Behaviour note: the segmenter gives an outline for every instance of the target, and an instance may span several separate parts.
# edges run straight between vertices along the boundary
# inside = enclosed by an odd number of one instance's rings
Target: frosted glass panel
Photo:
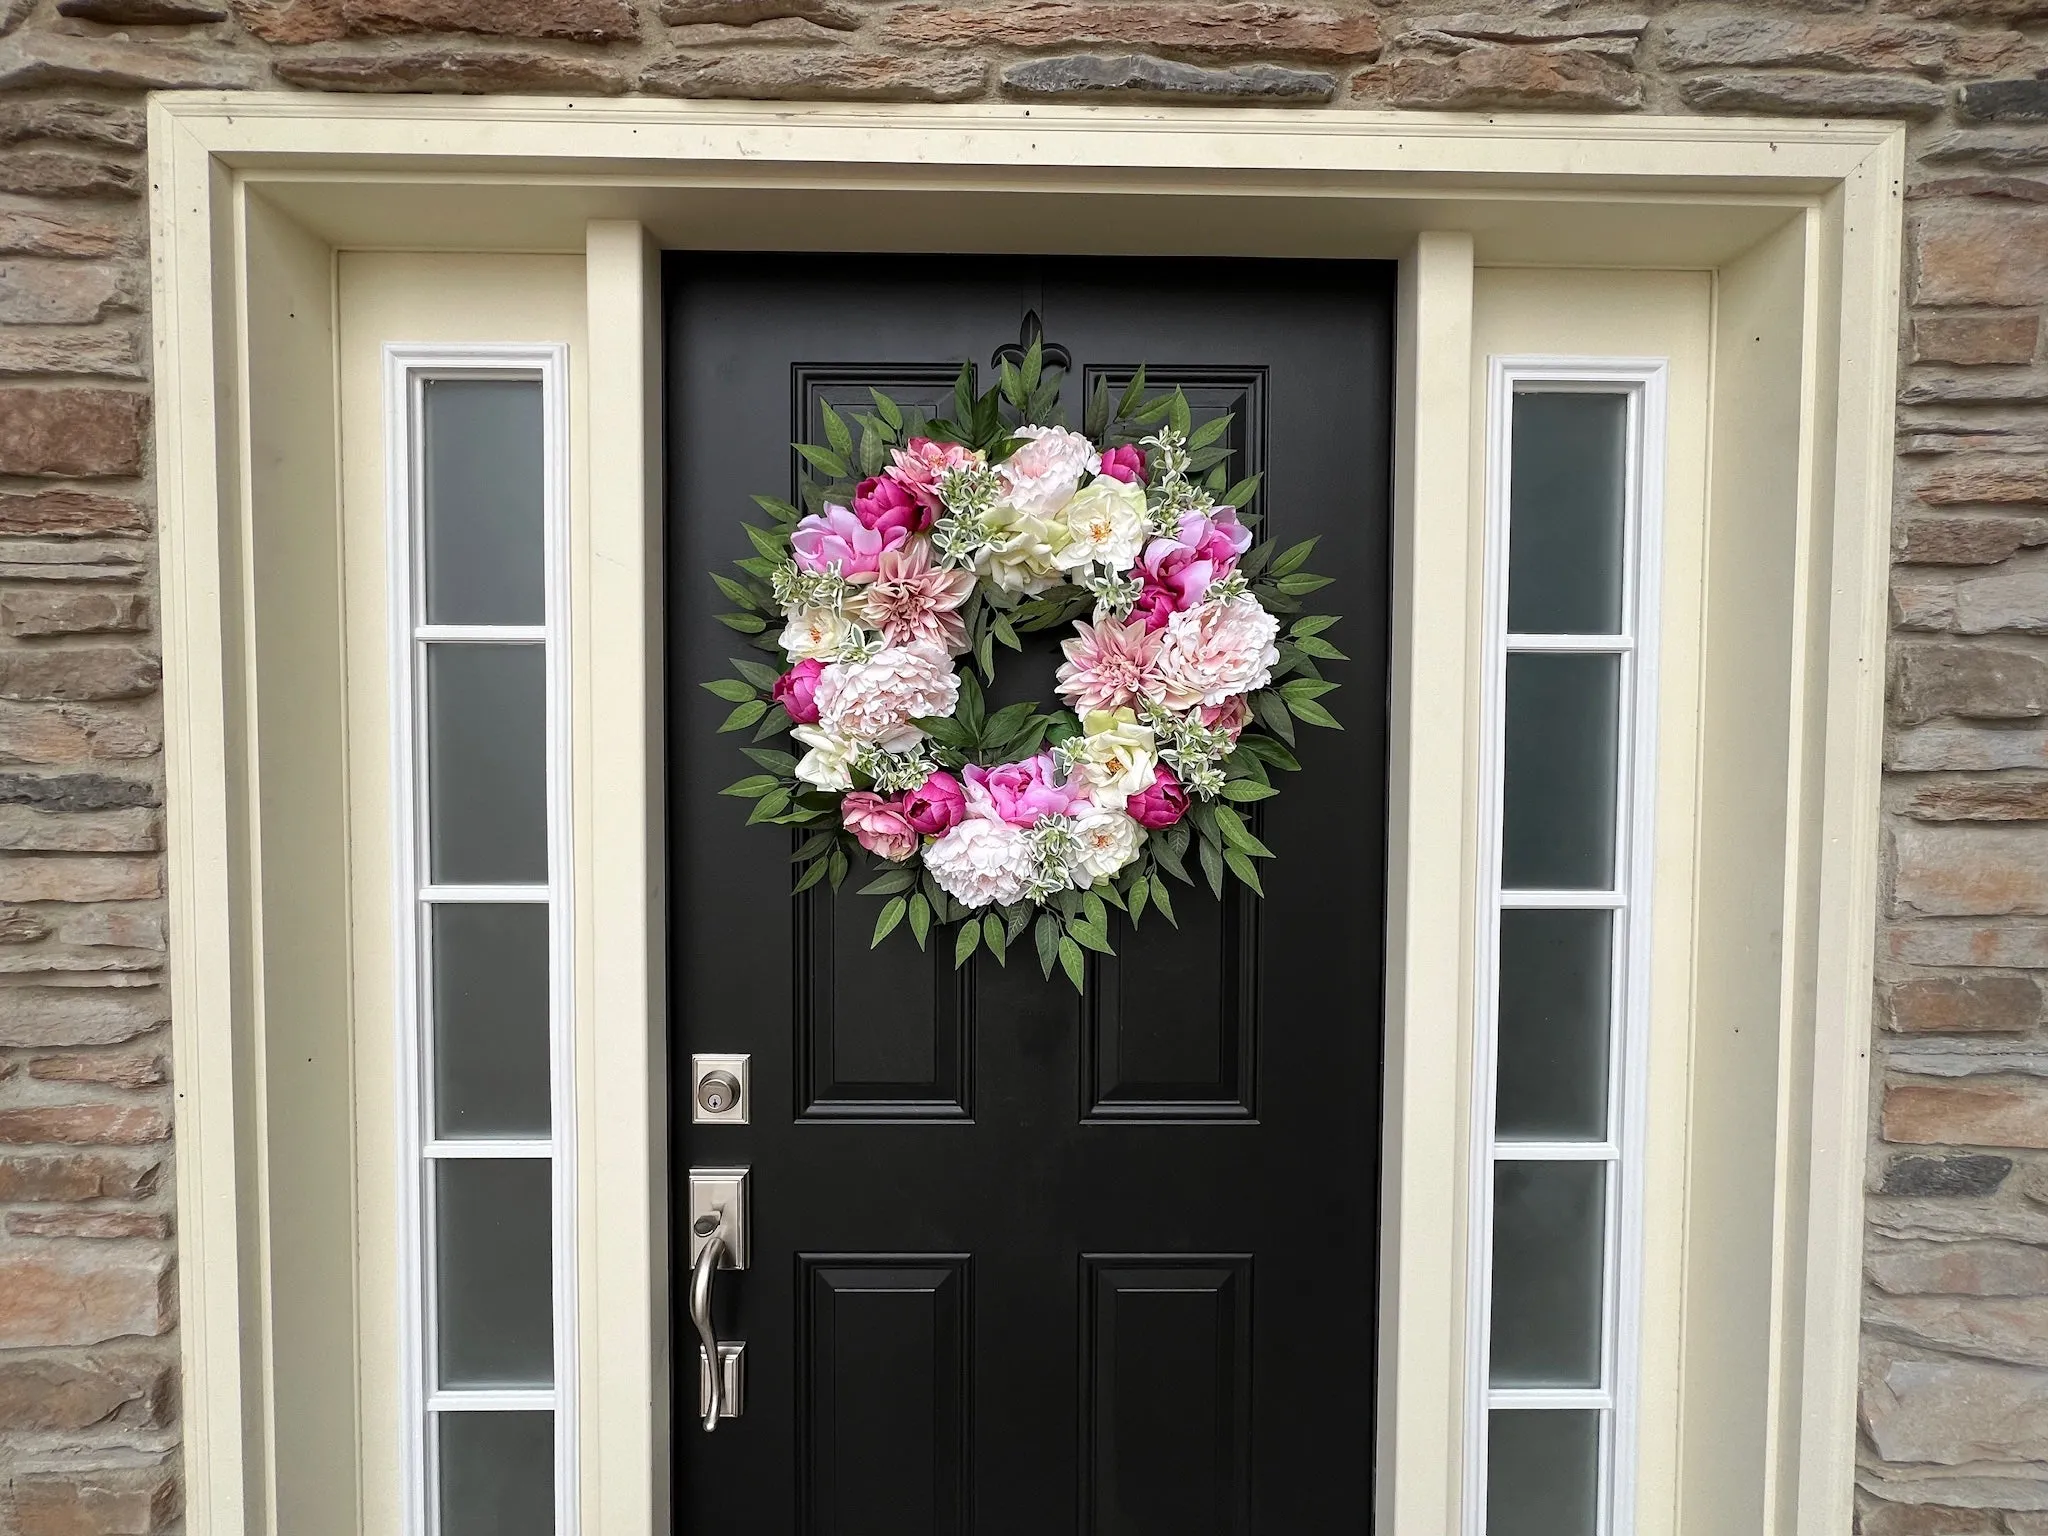
[[[544,622],[543,567],[544,458],[542,388],[538,380],[443,379],[423,384],[422,425],[426,621],[438,624],[538,625]]]
[[[1517,654],[1507,657],[1502,874],[1507,889],[1608,889],[1614,881],[1620,659],[1610,655]]]
[[[1489,1415],[1487,1536],[1596,1536],[1600,1413],[1586,1410],[1493,1410]]]
[[[1607,1116],[1613,914],[1605,910],[1510,910],[1500,916],[1496,1134],[1504,1139],[1602,1140]]]
[[[551,1163],[545,1159],[441,1159],[434,1163],[438,1252],[437,1281],[440,1386],[447,1387],[543,1387],[552,1383]]]
[[[427,735],[431,879],[439,883],[543,883],[547,878],[545,652],[538,644],[431,644],[427,649]]]
[[[435,1135],[444,1138],[495,1136],[547,1137],[550,1127],[548,908],[540,903],[440,904],[432,908],[434,1111]]]
[[[440,1536],[550,1536],[554,1528],[554,1473],[553,1414],[547,1411],[451,1412],[439,1416],[439,1482]]]
[[[1590,1387],[1599,1385],[1606,1164],[1598,1162],[1562,1161],[1529,1162],[1507,1161],[1496,1163],[1492,1295],[1491,1382],[1496,1387]]]
[[[1514,396],[1511,457],[1509,631],[1549,634],[1614,634],[1621,630],[1627,395],[1594,393],[1518,393]]]

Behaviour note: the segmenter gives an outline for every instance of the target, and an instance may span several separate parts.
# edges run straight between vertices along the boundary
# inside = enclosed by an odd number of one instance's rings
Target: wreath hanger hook
[[[1029,348],[1034,341],[1040,344],[1042,365],[1056,367],[1065,372],[1071,371],[1071,354],[1062,344],[1045,341],[1042,323],[1035,309],[1028,309],[1020,326],[1018,342],[1001,344],[992,355],[992,365],[1006,361],[1021,368]]]

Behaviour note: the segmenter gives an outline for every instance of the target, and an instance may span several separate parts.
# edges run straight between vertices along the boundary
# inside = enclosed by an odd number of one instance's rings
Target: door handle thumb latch
[[[712,1295],[716,1274],[722,1270],[743,1271],[747,1266],[747,1169],[692,1169],[689,1174],[692,1261],[689,1300],[690,1314],[699,1339],[699,1409],[706,1432],[714,1431],[720,1420],[740,1417],[744,1404],[744,1341],[719,1341],[712,1316]]]

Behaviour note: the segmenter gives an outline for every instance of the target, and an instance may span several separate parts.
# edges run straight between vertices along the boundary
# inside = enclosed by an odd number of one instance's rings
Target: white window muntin
[[[401,1387],[401,1483],[407,1536],[441,1536],[440,1427],[447,1412],[547,1411],[552,1415],[554,1533],[573,1536],[579,1521],[575,1392],[577,1327],[569,701],[568,456],[567,348],[560,344],[385,345],[384,352],[393,729],[398,999],[398,1171]],[[427,384],[442,381],[532,381],[540,387],[542,623],[427,623],[423,407]],[[537,882],[437,883],[431,878],[426,671],[435,646],[535,645],[543,650],[546,879]],[[548,1135],[457,1138],[437,1136],[434,1122],[433,911],[457,903],[546,905]],[[551,1384],[545,1387],[443,1387],[438,1384],[437,1250],[434,1181],[437,1165],[459,1159],[546,1160],[550,1166]]]
[[[1491,1410],[1595,1410],[1600,1416],[1594,1505],[1597,1536],[1626,1536],[1633,1530],[1633,1467],[1638,1400],[1653,800],[1656,603],[1668,363],[1661,359],[1498,355],[1489,360],[1486,425],[1486,528],[1480,753],[1482,795],[1476,964],[1471,1176],[1468,1191],[1468,1309],[1465,1484],[1465,1536],[1487,1536]],[[1508,629],[1513,409],[1517,396],[1537,393],[1619,394],[1625,400],[1620,617],[1614,633],[1516,633]],[[1516,654],[1612,655],[1618,670],[1613,884],[1607,889],[1504,889],[1502,875],[1507,659]],[[1496,1136],[1500,915],[1507,909],[1611,910],[1604,1136],[1596,1140],[1503,1139]],[[1608,1168],[1603,1211],[1598,1385],[1494,1387],[1491,1380],[1495,1170],[1504,1162],[1598,1161]]]

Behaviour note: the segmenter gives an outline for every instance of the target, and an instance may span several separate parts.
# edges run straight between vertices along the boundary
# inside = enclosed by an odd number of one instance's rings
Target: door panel
[[[784,1533],[1357,1533],[1369,1526],[1379,1071],[1391,268],[1382,264],[689,256],[669,260],[670,827],[677,1167],[752,1168],[752,1266],[716,1282],[719,1334],[747,1342],[746,1414],[704,1434],[690,1394],[677,1404],[679,1509],[689,1531]],[[818,889],[792,898],[786,846],[716,791],[748,770],[699,681],[722,673],[740,641],[717,623],[707,573],[751,551],[740,529],[752,493],[792,493],[791,436],[816,436],[818,401],[865,407],[870,384],[931,415],[947,410],[954,372],[1015,338],[1027,309],[1074,355],[1064,403],[1072,420],[1095,376],[1182,385],[1199,418],[1234,410],[1232,474],[1268,472],[1256,509],[1283,542],[1316,535],[1347,662],[1333,668],[1344,732],[1302,731],[1303,772],[1261,809],[1268,898],[1176,886],[1177,931],[1153,916],[1090,966],[1086,996],[1041,978],[1027,945],[1007,971],[982,953],[960,972],[899,934],[870,951],[875,898]],[[691,1052],[748,1052],[753,1070],[750,1124],[689,1124],[687,1068]],[[1057,635],[1003,658],[991,703],[1051,695]],[[694,1332],[680,1323],[677,1381],[694,1385]]]

